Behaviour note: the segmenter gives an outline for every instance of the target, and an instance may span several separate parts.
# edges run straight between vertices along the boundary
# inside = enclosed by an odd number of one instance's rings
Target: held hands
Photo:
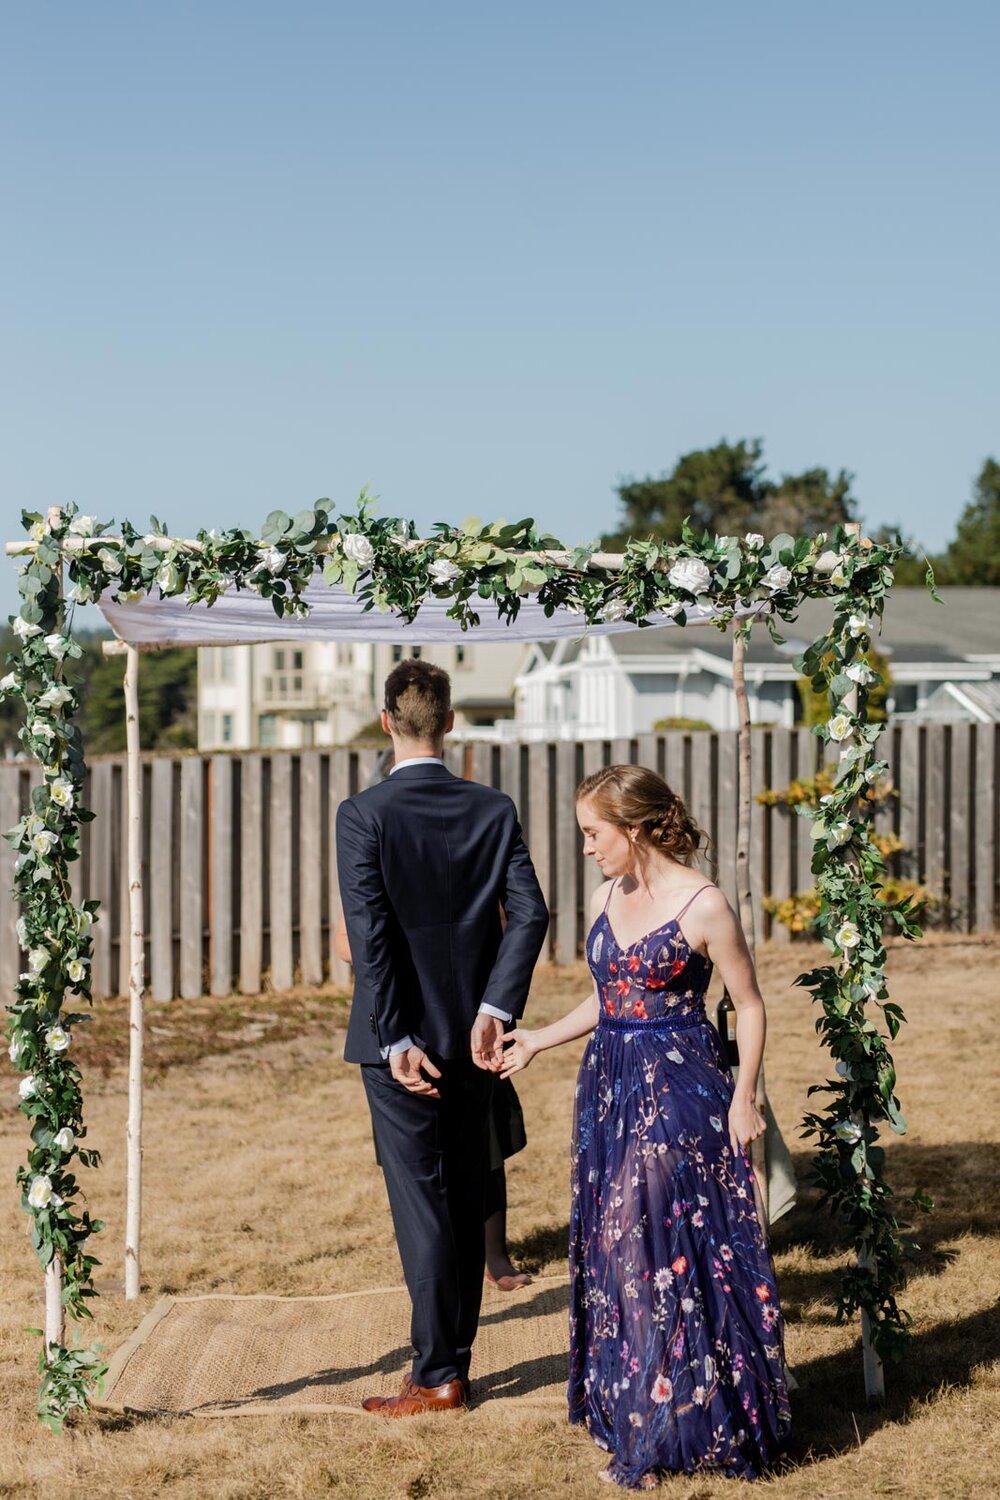
[[[441,1097],[439,1091],[430,1080],[441,1078],[441,1072],[427,1057],[422,1048],[412,1046],[406,1050],[391,1056],[389,1062],[392,1077],[411,1093],[424,1095],[435,1098]]]
[[[505,1023],[499,1018],[481,1012],[477,1017],[471,1032],[471,1049],[474,1065],[486,1071],[499,1072],[504,1062],[503,1050],[504,1030]]]
[[[534,1033],[528,1029],[517,1028],[503,1036],[502,1041],[512,1043],[503,1054],[503,1061],[500,1076],[506,1079],[514,1073],[525,1070],[538,1050],[534,1041]]]
[[[729,1132],[731,1144],[734,1154],[738,1154],[741,1147],[748,1147],[752,1141],[763,1135],[766,1129],[766,1122],[762,1113],[756,1106],[752,1097],[743,1095],[737,1092],[732,1101],[729,1112]]]

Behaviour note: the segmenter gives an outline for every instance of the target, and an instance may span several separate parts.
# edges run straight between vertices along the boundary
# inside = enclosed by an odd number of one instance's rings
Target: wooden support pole
[[[884,1400],[885,1390],[883,1362],[872,1345],[870,1319],[863,1309],[861,1315],[863,1366],[866,1398],[872,1403]],[[859,704],[858,687],[854,684],[843,699],[844,709],[853,717],[857,716]],[[861,1268],[870,1270],[872,1266],[871,1252],[867,1247],[859,1253],[859,1264]],[[856,538],[861,539],[861,523],[850,523],[844,528]],[[843,742],[840,752],[840,760],[844,759],[851,746],[851,739]],[[850,961],[849,954],[845,954],[841,967],[848,968]]]
[[[63,1346],[65,1342],[65,1316],[62,1300],[63,1268],[61,1257],[55,1253],[44,1273],[45,1319],[45,1348],[46,1358],[51,1359],[51,1349]],[[50,528],[57,528],[61,520],[61,507],[50,507],[47,512],[47,521]],[[61,592],[63,582],[61,565],[57,574]]]
[[[739,732],[738,777],[738,809],[736,873],[738,913],[751,958],[755,961],[755,937],[749,860],[752,804],[751,787],[751,733],[749,705],[745,679],[746,642],[743,636],[737,633],[733,636],[733,682],[738,711]],[[762,1228],[768,1233],[768,1194],[766,1134],[752,1141],[750,1153],[763,1221]],[[766,1089],[763,1061],[755,1085],[755,1104],[762,1114],[766,1113]]]
[[[127,845],[129,908],[129,1057],[128,1112],[126,1138],[127,1172],[126,1197],[125,1300],[137,1300],[140,1290],[140,1258],[143,1078],[145,940],[143,925],[142,854],[142,799],[138,686],[139,652],[131,645],[127,648],[124,686],[126,705],[128,838]]]

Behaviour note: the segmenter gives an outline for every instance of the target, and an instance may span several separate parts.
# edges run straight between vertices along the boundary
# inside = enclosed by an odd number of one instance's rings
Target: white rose
[[[91,588],[87,584],[80,582],[76,582],[69,588],[67,597],[73,602],[84,603],[93,602],[96,596]]]
[[[840,847],[849,842],[853,835],[852,825],[849,821],[844,820],[835,824],[827,831],[826,838],[827,848],[832,849]]]
[[[120,574],[122,566],[122,560],[117,552],[108,547],[103,547],[98,550],[96,555],[106,572],[114,576]]]
[[[776,564],[769,568],[762,581],[773,593],[787,588],[792,579],[791,570],[780,564]]]
[[[49,533],[49,529],[47,524],[44,520],[40,520],[33,523],[29,529],[29,536],[31,540],[37,543],[42,542]]]
[[[61,1026],[57,1024],[49,1028],[45,1034],[45,1044],[49,1051],[58,1054],[68,1049],[71,1039],[69,1033]]]
[[[848,580],[843,559],[839,559],[830,574],[830,582],[837,587],[846,587]]]
[[[170,560],[161,565],[156,577],[156,582],[162,594],[170,595],[179,591],[183,585],[181,574],[175,563]]]
[[[862,1130],[857,1124],[849,1120],[841,1120],[834,1127],[834,1134],[842,1141],[852,1144],[860,1140],[862,1136]]]
[[[46,949],[39,947],[31,950],[28,955],[29,971],[32,976],[36,976],[41,973],[50,961],[50,954]]]
[[[36,719],[29,725],[29,733],[32,737],[44,739],[50,741],[54,738],[55,732],[52,726],[44,720]]]
[[[8,1050],[8,1055],[11,1062],[16,1068],[19,1064],[20,1050],[19,1039],[16,1037],[11,1040]]]
[[[75,1136],[73,1130],[69,1127],[63,1127],[54,1135],[53,1142],[56,1147],[62,1152],[68,1154],[74,1149],[75,1141]]]
[[[77,515],[71,521],[68,528],[69,534],[84,537],[93,535],[97,517],[85,515]]]
[[[604,621],[610,623],[618,621],[624,618],[627,612],[627,607],[623,600],[617,599],[611,599],[604,607],[602,615]]]
[[[17,680],[15,672],[11,671],[4,676],[0,681],[0,693],[5,695],[15,689],[17,685]]]
[[[845,673],[849,679],[858,684],[865,684],[872,680],[875,674],[864,660],[851,662],[846,668]]]
[[[764,544],[764,535],[756,533],[747,533],[744,538],[744,542],[747,547],[755,551],[763,548]]]
[[[697,558],[683,558],[674,563],[668,574],[668,579],[671,584],[694,595],[706,592],[711,581],[711,573],[705,562]]]
[[[57,711],[69,701],[72,695],[69,689],[63,683],[53,683],[40,695],[37,701],[37,706],[52,711]]]
[[[14,620],[12,628],[15,634],[23,641],[28,639],[41,633],[41,626],[31,623],[19,616]]]
[[[664,613],[671,618],[675,618],[683,611],[685,606],[680,601],[675,601],[666,607]]]
[[[26,919],[22,916],[17,919],[15,928],[19,943],[22,948],[28,947],[28,933]]]
[[[64,635],[57,633],[53,633],[45,636],[45,643],[50,655],[58,660],[62,660],[70,649],[71,643],[70,639]]]
[[[830,739],[839,743],[847,739],[853,732],[852,722],[848,715],[840,713],[833,716],[828,722],[827,727]]]
[[[50,830],[44,829],[34,834],[31,840],[31,848],[37,854],[47,856],[58,842],[57,835]]]
[[[86,961],[79,958],[74,958],[67,963],[67,974],[71,982],[75,984],[81,982],[86,979],[87,968]]]
[[[78,908],[74,914],[74,927],[77,934],[81,935],[89,931],[93,924],[93,914],[85,908]]]
[[[36,1081],[33,1075],[29,1074],[22,1079],[19,1085],[19,1094],[22,1099],[26,1099],[32,1096],[36,1092],[37,1088]]]
[[[461,570],[455,563],[448,559],[437,559],[429,565],[428,572],[434,584],[440,586],[447,585],[460,575]]]
[[[847,919],[841,926],[835,935],[835,939],[839,947],[845,950],[849,950],[855,947],[860,943],[861,935],[857,925]]]
[[[851,614],[848,619],[847,626],[849,634],[856,639],[865,633],[867,626],[867,622],[865,616],[857,614]]]
[[[72,784],[64,778],[58,778],[49,785],[50,797],[53,803],[65,810],[72,810],[74,803],[74,790]]]
[[[287,558],[285,553],[276,546],[259,549],[258,555],[261,564],[271,576],[276,576],[282,572],[286,564]]]
[[[116,602],[124,604],[131,604],[139,602],[144,596],[143,590],[139,589],[132,589],[119,592],[116,597]]]
[[[347,534],[341,538],[342,549],[346,557],[356,563],[363,568],[369,568],[373,562],[375,557],[374,549],[369,539],[362,534]]]
[[[53,1198],[53,1191],[50,1178],[45,1175],[38,1175],[32,1178],[28,1193],[28,1201],[31,1208],[40,1209],[47,1207]]]

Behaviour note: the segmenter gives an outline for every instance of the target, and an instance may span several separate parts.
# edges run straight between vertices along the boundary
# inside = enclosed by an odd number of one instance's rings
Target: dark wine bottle
[[[729,995],[725,989],[717,1007],[717,1027],[728,1065],[734,1067],[739,1065],[739,1055],[736,1034],[736,1009]]]

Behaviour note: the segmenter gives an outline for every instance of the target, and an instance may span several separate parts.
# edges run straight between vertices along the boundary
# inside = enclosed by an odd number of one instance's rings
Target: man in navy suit
[[[355,988],[344,1058],[361,1065],[412,1310],[413,1367],[398,1397],[365,1399],[364,1408],[393,1417],[466,1405],[471,1351],[478,1322],[484,1271],[483,1195],[486,1175],[488,1113],[494,1073],[500,1071],[504,1030],[521,1015],[548,924],[547,909],[509,797],[455,776],[442,764],[444,738],[454,721],[447,673],[416,658],[399,663],[386,680],[382,727],[392,737],[395,765],[388,779],[341,803],[337,816],[337,858],[341,896],[355,972]]]

